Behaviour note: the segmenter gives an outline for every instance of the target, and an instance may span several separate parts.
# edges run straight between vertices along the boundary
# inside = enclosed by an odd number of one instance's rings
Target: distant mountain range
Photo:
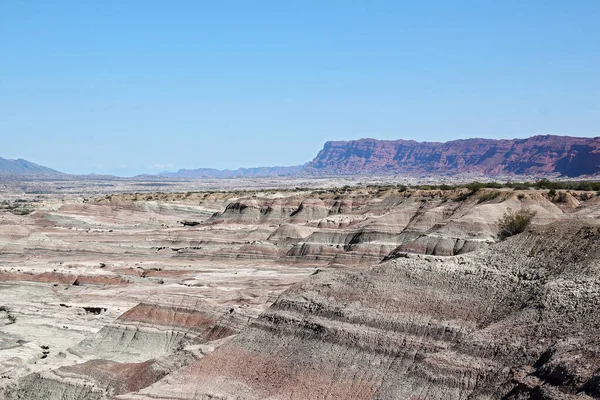
[[[275,167],[241,168],[234,170],[221,170],[208,168],[190,169],[182,169],[176,172],[171,172],[161,173],[160,176],[183,178],[200,178],[204,177],[221,178],[244,177],[265,177],[288,176],[297,175],[303,172],[304,166],[293,166],[285,167],[277,166]]]
[[[450,175],[467,173],[494,176],[502,175],[553,176],[574,177],[600,175],[600,137],[588,138],[548,135],[541,135],[523,139],[499,140],[477,138],[443,142],[419,142],[411,140],[387,140],[365,139],[346,141],[329,141],[312,161],[302,166],[242,168],[234,170],[222,170],[207,168],[187,169],[150,176],[146,175],[138,178],[177,178],[186,179],[209,178],[300,176],[349,175],[439,174]],[[68,176],[60,172],[22,159],[10,160],[0,158],[0,174]]]
[[[600,138],[583,138],[563,136],[544,135],[521,139],[504,140],[478,139],[455,140],[443,143],[400,140],[393,141],[370,139],[327,142],[316,158],[306,165],[305,172],[309,174],[336,174],[343,175],[366,174],[448,174],[473,173],[491,176],[498,175],[556,175],[568,177],[576,177],[586,175],[595,175],[600,173]]]
[[[60,172],[31,162],[23,159],[11,160],[13,159],[5,159],[0,157],[0,174],[23,175],[65,175]]]

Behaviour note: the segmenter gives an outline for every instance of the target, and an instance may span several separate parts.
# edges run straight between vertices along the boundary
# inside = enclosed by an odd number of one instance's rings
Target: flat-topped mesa
[[[481,139],[477,138],[444,142],[418,142],[411,140],[387,140],[365,139],[349,141],[335,141],[327,142],[324,147],[305,169],[310,173],[357,174],[434,173],[452,174],[465,173],[473,173],[487,175],[552,175],[572,177],[600,174],[600,137],[592,138],[585,138],[562,136],[544,135],[521,139],[503,140]]]

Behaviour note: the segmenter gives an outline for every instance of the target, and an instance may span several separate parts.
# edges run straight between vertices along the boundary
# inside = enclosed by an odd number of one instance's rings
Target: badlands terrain
[[[439,188],[369,185],[354,180],[336,186],[329,180],[227,181],[224,191],[183,182],[106,182],[100,179],[94,182],[2,181],[0,205],[0,399],[16,399],[582,399],[600,398],[600,196],[592,191],[496,188]],[[500,242],[498,221],[507,213],[525,209],[536,212],[529,230]],[[276,182],[278,189],[264,189]]]

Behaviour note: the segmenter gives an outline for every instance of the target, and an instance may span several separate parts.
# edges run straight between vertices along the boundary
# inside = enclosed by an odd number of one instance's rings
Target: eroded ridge
[[[595,398],[600,397],[599,316],[600,296],[600,228],[596,225],[554,224],[513,238],[477,254],[447,258],[417,255],[391,260],[362,271],[320,271],[283,293],[270,308],[232,340],[204,358],[187,366],[172,376],[136,393],[119,397],[125,399],[266,398],[327,399],[538,399]]]

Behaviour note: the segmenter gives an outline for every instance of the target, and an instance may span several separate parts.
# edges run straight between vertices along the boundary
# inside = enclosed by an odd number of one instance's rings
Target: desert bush
[[[511,188],[512,188],[515,190],[530,190],[530,183],[522,182],[518,182],[516,183],[508,183],[504,186]]]
[[[556,202],[561,203],[565,203],[568,201],[568,197],[566,192],[559,192],[556,198]]]
[[[593,194],[586,192],[582,193],[580,193],[579,196],[580,201],[586,201],[592,198],[593,196]]]
[[[465,185],[466,188],[470,190],[474,193],[478,191],[483,188],[487,187],[485,183],[477,182],[479,181],[475,181]]]
[[[437,188],[443,191],[453,190],[457,187],[454,186],[451,186],[446,184],[442,184]]]
[[[541,179],[533,184],[536,188],[543,189],[555,189],[572,190],[591,191],[595,191],[600,190],[600,182],[596,181],[560,181],[558,182],[550,181],[547,179]]]
[[[503,217],[499,220],[499,224],[500,230],[498,235],[502,241],[503,240],[509,237],[523,232],[530,224],[536,212],[526,208],[515,212],[509,212],[505,213]]]
[[[471,191],[467,191],[469,192],[462,193],[456,198],[455,199],[456,202],[460,202],[465,201],[475,193],[476,192]]]
[[[500,194],[500,191],[496,190],[492,190],[481,195],[478,199],[477,204],[496,199]]]

